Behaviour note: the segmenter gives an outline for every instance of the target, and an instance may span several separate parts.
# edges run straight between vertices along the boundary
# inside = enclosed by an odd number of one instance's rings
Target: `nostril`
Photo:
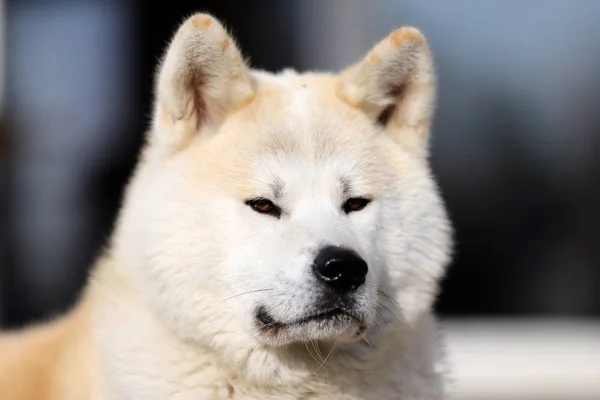
[[[342,276],[342,270],[343,266],[339,259],[332,259],[327,261],[325,266],[319,271],[323,279],[330,281],[340,279]]]
[[[315,259],[313,267],[316,277],[321,281],[336,290],[345,292],[357,288],[365,283],[368,270],[367,264],[355,251],[340,247],[330,246],[321,250]]]

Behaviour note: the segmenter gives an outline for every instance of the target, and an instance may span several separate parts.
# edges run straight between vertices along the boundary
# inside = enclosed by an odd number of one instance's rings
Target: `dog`
[[[143,148],[126,189],[113,232],[92,268],[86,285],[75,305],[61,316],[1,335],[0,344],[0,398],[8,400],[235,399],[412,400],[445,398],[448,385],[444,339],[433,308],[452,253],[453,229],[429,163],[430,131],[436,101],[436,73],[428,42],[417,28],[401,27],[382,39],[361,59],[337,73],[286,69],[275,73],[252,68],[225,25],[210,14],[198,13],[186,18],[173,36],[156,73],[153,111]]]

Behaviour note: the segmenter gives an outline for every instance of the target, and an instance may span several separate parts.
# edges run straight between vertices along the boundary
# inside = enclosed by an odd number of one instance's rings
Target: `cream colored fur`
[[[400,28],[382,40],[360,61],[338,74],[285,71],[276,74],[250,69],[226,29],[210,15],[197,14],[187,19],[175,35],[157,74],[154,117],[137,168],[128,187],[112,239],[91,272],[87,286],[75,308],[61,318],[0,337],[0,399],[22,400],[69,399],[115,400],[120,399],[256,399],[390,400],[443,399],[445,391],[443,342],[432,309],[451,250],[451,228],[428,163],[429,130],[435,98],[435,75],[426,40],[416,28]],[[308,272],[316,250],[324,244],[352,247],[370,265],[366,281],[356,295],[357,318],[342,324],[291,324],[313,307],[318,292]],[[284,211],[280,219],[254,212],[244,201],[254,196],[275,196]],[[363,210],[346,215],[339,209],[346,197],[368,195],[373,199]],[[267,329],[257,322],[256,309],[263,305],[284,328]]]

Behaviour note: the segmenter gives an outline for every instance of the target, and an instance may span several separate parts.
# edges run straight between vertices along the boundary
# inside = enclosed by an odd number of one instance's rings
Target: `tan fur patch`
[[[341,83],[336,87],[336,94],[341,101],[354,108],[359,108],[358,104],[357,104],[350,99],[347,94],[343,89],[343,83],[339,82]]]
[[[239,107],[245,107],[252,103],[255,98],[255,96],[253,93],[245,98],[240,102]]]
[[[202,27],[204,28],[208,28],[212,23],[212,19],[209,17],[205,15],[196,15],[190,19],[193,27],[196,28]]]
[[[231,42],[229,38],[225,38],[221,43],[221,47],[223,52],[225,52],[230,46]]]
[[[380,57],[374,52],[372,52],[368,55],[367,60],[368,62],[372,64],[376,64],[380,61]]]
[[[399,46],[406,41],[410,41],[422,43],[424,39],[421,33],[417,29],[410,27],[404,27],[396,30],[390,34],[390,39],[395,46]]]
[[[165,108],[164,106],[160,106],[160,117],[161,123],[165,124],[166,125],[172,125],[173,123],[173,121],[169,113]]]
[[[235,394],[235,390],[233,386],[229,385],[228,384],[227,390],[227,394],[229,398],[233,398]]]
[[[56,320],[34,326],[21,334],[10,334],[0,335],[0,399],[25,400],[73,400],[81,398],[91,398],[95,360],[95,354],[89,340],[87,302],[82,299],[76,309],[67,315]]]

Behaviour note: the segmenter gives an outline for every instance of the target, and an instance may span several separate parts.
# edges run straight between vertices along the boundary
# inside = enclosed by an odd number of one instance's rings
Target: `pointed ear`
[[[152,124],[151,140],[165,144],[170,148],[179,148],[195,136],[206,130],[216,130],[228,113],[252,100],[253,96],[253,88],[248,68],[235,42],[218,20],[207,14],[198,13],[188,18],[179,28],[173,37],[161,63],[156,77],[154,109]]]
[[[435,72],[429,48],[425,38],[416,28],[404,27],[393,32],[374,46],[361,61],[341,72],[338,90],[340,98],[366,113],[376,123],[382,125],[392,138],[407,148],[426,156],[428,152],[428,135],[434,108],[436,85]]]

